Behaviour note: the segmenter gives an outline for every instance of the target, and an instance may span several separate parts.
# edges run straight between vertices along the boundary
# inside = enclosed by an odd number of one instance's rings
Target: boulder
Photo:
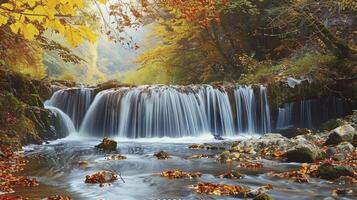
[[[351,143],[347,142],[344,142],[340,143],[340,144],[336,146],[336,150],[341,153],[345,153],[343,152],[347,153],[352,152],[354,150],[354,146]]]
[[[111,151],[116,151],[117,149],[117,142],[106,137],[105,137],[100,144],[99,144],[94,147],[102,150]]]
[[[330,133],[326,142],[327,145],[336,145],[340,143],[345,141],[350,142],[352,142],[355,134],[356,132],[355,127],[354,129],[351,125],[347,124],[336,128]]]
[[[295,146],[287,151],[286,155],[288,163],[289,162],[310,163],[315,161],[316,160],[321,158],[322,156],[322,151],[315,145],[311,143],[305,142],[307,143],[302,143]]]
[[[313,133],[310,129],[304,128],[290,128],[288,129],[287,129],[279,131],[280,134],[285,137],[290,138],[297,137],[295,136],[302,135],[308,135]]]
[[[354,172],[352,168],[348,166],[333,165],[328,163],[325,163],[319,167],[317,172],[317,176],[323,179],[332,180],[340,178],[342,176],[347,176],[352,177],[354,176]]]

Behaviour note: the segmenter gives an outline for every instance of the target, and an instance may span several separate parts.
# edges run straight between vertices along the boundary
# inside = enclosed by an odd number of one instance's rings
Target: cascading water
[[[94,97],[94,89],[90,88],[86,88],[82,87],[79,88],[72,88],[60,90],[56,91],[52,96],[47,102],[47,106],[49,106],[54,107],[59,109],[68,115],[71,119],[77,131],[78,131],[86,112],[91,104]]]
[[[293,119],[293,111],[294,103],[286,103],[283,108],[278,108],[278,115],[276,129],[280,130],[285,129],[287,129],[294,126]]]
[[[51,106],[48,105],[48,101],[47,100],[44,104],[45,108],[51,111],[55,116],[58,123],[58,128],[61,130],[56,130],[62,133],[61,135],[67,136],[71,134],[76,132],[76,130],[72,121],[69,116],[62,111],[58,108]]]
[[[124,137],[160,137],[165,136],[172,137],[195,136],[204,133],[210,132],[214,134],[230,135],[234,135],[234,124],[230,105],[227,93],[222,89],[216,89],[211,86],[189,86],[185,87],[171,86],[141,86],[134,88],[125,88],[103,91],[97,95],[84,120],[80,132],[95,135],[99,133],[107,135],[116,135]]]
[[[326,96],[319,98],[315,99],[311,99],[294,102],[287,103],[283,105],[283,107],[278,109],[278,114],[277,118],[276,129],[279,130],[291,128],[296,127],[311,128],[312,129],[317,128],[322,123],[330,119],[335,118],[341,117],[349,113],[352,109],[350,105],[340,99],[333,96]]]
[[[271,131],[271,126],[270,111],[267,96],[266,87],[261,86],[257,96],[251,86],[240,86],[234,90],[235,99],[236,103],[237,127],[237,131],[241,133],[266,133]]]
[[[207,133],[211,133],[214,135],[233,136],[239,133],[265,133],[270,131],[270,114],[266,91],[266,88],[262,86],[257,90],[249,86],[240,86],[233,88],[228,88],[233,90],[233,104],[231,103],[229,94],[224,87],[215,87],[208,85],[175,86],[153,85],[151,86],[127,87],[105,90],[100,92],[94,96],[94,90],[86,88],[76,88],[66,89],[55,92],[47,104],[52,107],[58,108],[68,115],[74,122],[76,128],[82,135],[103,136],[115,136],[132,138],[155,137],[173,137],[196,136]]]

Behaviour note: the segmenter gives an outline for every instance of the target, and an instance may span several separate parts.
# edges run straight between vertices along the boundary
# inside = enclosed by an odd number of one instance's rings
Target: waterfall
[[[88,88],[73,88],[60,90],[54,93],[46,105],[51,109],[56,108],[69,116],[79,134],[95,136],[115,136],[133,138],[156,137],[174,137],[197,136],[208,133],[215,135],[232,136],[242,133],[265,133],[271,131],[270,112],[266,88],[262,86],[256,89],[250,86],[236,86],[228,89],[222,86],[200,85],[178,86],[152,85],[145,85],[136,87],[123,87],[101,91],[94,96],[94,89]],[[231,97],[227,90],[232,91]]]
[[[352,109],[350,105],[340,99],[333,96],[325,96],[320,98],[312,99],[307,99],[299,101],[284,104],[282,108],[278,108],[278,113],[277,118],[276,129],[279,130],[291,128],[295,127],[315,129],[319,127],[320,124],[330,119],[335,118],[341,117],[349,113]]]
[[[76,130],[72,121],[68,115],[67,115],[62,111],[58,108],[50,106],[49,107],[46,101],[45,104],[45,108],[51,111],[55,116],[58,123],[58,128],[61,129],[56,131],[60,131],[62,134],[60,135],[64,135],[67,136],[71,134],[76,132]]]
[[[293,111],[294,103],[286,103],[283,108],[278,108],[278,116],[277,120],[276,129],[280,130],[285,129],[289,129],[287,128],[293,127]]]
[[[71,119],[76,129],[77,130],[78,130],[81,124],[86,112],[91,104],[94,97],[94,89],[90,88],[87,88],[81,87],[79,88],[72,88],[60,90],[55,92],[52,96],[47,102],[47,106],[54,107],[59,109],[68,115]]]
[[[134,88],[122,88],[103,91],[97,95],[88,111],[79,132],[94,135],[100,133],[106,135],[117,135],[123,137],[160,137],[164,136],[173,137],[196,136],[201,134],[210,132],[216,135],[235,135],[234,124],[231,107],[228,96],[223,88],[214,88],[205,84],[204,86],[187,86],[183,87],[177,86],[142,86]]]
[[[270,112],[267,95],[266,88],[262,86],[260,87],[258,97],[251,86],[240,86],[234,90],[236,110],[237,122],[237,131],[240,133],[266,133],[271,131],[271,121]]]

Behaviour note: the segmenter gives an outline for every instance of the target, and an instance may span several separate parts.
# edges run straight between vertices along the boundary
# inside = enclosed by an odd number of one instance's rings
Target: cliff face
[[[56,139],[62,137],[56,133],[54,125],[56,120],[54,115],[44,108],[43,102],[51,96],[51,86],[48,81],[34,80],[21,74],[16,73],[3,70],[0,70],[0,137],[1,141],[16,141],[21,145],[32,143],[40,143],[46,140]]]

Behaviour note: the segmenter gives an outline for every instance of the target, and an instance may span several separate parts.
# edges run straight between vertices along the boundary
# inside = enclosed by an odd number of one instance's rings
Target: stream
[[[127,200],[142,199],[234,199],[230,197],[205,195],[197,194],[190,186],[200,182],[209,182],[248,186],[253,189],[270,183],[274,188],[268,192],[274,199],[294,199],[299,200],[306,199],[324,199],[331,196],[331,190],[340,186],[318,179],[312,179],[312,183],[295,183],[288,180],[270,177],[266,173],[272,171],[279,172],[298,169],[300,165],[292,163],[283,163],[276,161],[263,160],[264,167],[259,169],[238,168],[236,163],[231,164],[221,163],[212,158],[200,159],[187,159],[194,154],[214,154],[220,151],[188,149],[188,145],[195,143],[218,143],[209,136],[207,137],[172,138],[148,139],[118,139],[118,148],[121,154],[127,156],[127,160],[105,160],[106,154],[95,149],[96,144],[100,143],[100,139],[67,137],[44,145],[32,145],[25,147],[25,156],[29,161],[23,173],[28,176],[37,178],[40,182],[40,186],[32,188],[20,188],[16,194],[26,196],[32,199],[38,199],[55,194],[68,195],[73,199],[123,199]],[[101,170],[113,170],[121,173],[125,183],[119,179],[110,186],[101,187],[97,184],[88,184],[84,182],[86,175],[93,174]],[[184,179],[170,180],[160,176],[161,171],[170,169],[180,169],[190,172],[202,172],[202,177],[195,179]],[[233,169],[245,175],[239,180],[223,179],[216,176]],[[157,160],[153,153],[163,150],[173,155],[171,159],[165,160]],[[87,161],[91,164],[84,166],[79,166],[78,161]],[[221,141],[219,145],[224,145],[226,141]]]

